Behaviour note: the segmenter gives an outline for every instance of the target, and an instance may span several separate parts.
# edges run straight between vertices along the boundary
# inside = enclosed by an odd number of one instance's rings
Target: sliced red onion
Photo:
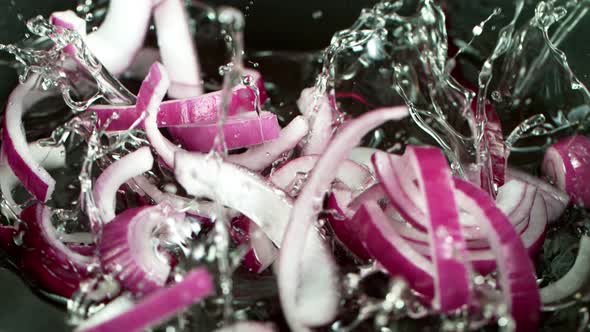
[[[540,299],[535,277],[534,267],[520,238],[511,225],[507,217],[495,206],[495,202],[487,194],[471,184],[459,179],[455,179],[455,187],[457,191],[459,204],[466,209],[480,221],[489,242],[492,250],[496,255],[496,261],[500,275],[500,283],[508,309],[515,323],[516,331],[536,331],[539,317]]]
[[[226,147],[230,150],[261,144],[278,138],[280,134],[281,130],[276,114],[268,112],[262,112],[258,114],[255,112],[248,112],[227,117],[223,125],[224,140]],[[218,130],[218,125],[215,121],[210,123],[197,123],[188,125],[170,126],[168,130],[172,137],[176,139],[183,147],[190,151],[207,152],[213,147]]]
[[[454,198],[454,187],[451,173],[443,153],[439,148],[407,146],[404,158],[413,170],[401,175],[409,179],[413,177],[410,172],[414,172],[417,184],[423,194],[421,198],[425,203],[425,217],[427,221],[426,227],[429,236],[430,252],[435,269],[435,297],[433,303],[434,307],[444,312],[454,310],[468,303],[470,296],[470,272],[465,264],[466,246],[463,236],[459,216],[459,209]],[[392,177],[395,175],[384,173],[389,166],[391,156],[384,152],[376,152],[373,156],[373,161],[378,177],[389,194],[386,182],[388,177]],[[397,196],[389,196],[392,203]]]
[[[590,264],[587,263],[590,261],[590,236],[582,236],[576,259],[571,269],[563,276],[558,280],[540,289],[540,293],[541,299],[544,305],[551,305],[562,301],[576,294],[588,280],[590,276]]]
[[[279,138],[274,141],[250,148],[244,153],[229,155],[227,161],[240,165],[255,171],[261,171],[272,165],[272,163],[278,159],[283,155],[294,149],[301,140],[308,132],[308,128],[307,121],[302,117],[298,116],[289,123],[285,128],[281,130]]]
[[[204,154],[178,151],[175,157],[175,174],[178,181],[189,194],[198,197],[204,197],[214,199],[220,204],[239,211],[259,226],[277,246],[281,246],[288,219],[292,206],[292,200],[280,189],[269,183],[259,175],[240,166],[222,161],[213,156],[208,156]]]
[[[570,201],[570,197],[564,192],[539,178],[535,177],[524,172],[513,169],[508,169],[506,175],[507,180],[516,179],[529,184],[537,188],[538,192],[542,195],[548,212],[548,221],[551,222],[558,220],[567,207]]]
[[[349,220],[341,206],[346,206],[350,198],[338,198],[339,195],[346,195],[346,192],[342,191],[334,192],[329,196],[327,206],[330,213],[328,213],[328,220],[338,240],[343,243],[345,247],[349,249],[352,254],[362,261],[368,261],[372,256],[368,253],[363,244],[359,235],[359,227],[365,222],[363,214],[356,213],[353,218],[359,218],[359,220]],[[349,191],[347,195],[352,195]]]
[[[321,156],[317,155],[307,155],[291,160],[272,173],[269,180],[282,189],[287,190],[294,180],[296,180],[298,175],[309,174],[314,168]],[[336,179],[355,191],[362,191],[366,188],[370,187],[375,181],[374,177],[367,169],[352,161],[348,160],[344,160],[337,169],[335,179]]]
[[[239,245],[250,243],[251,250],[245,255],[243,263],[248,270],[257,273],[261,273],[272,264],[278,255],[278,251],[269,238],[264,234],[262,232],[256,224],[245,217],[242,216],[232,220],[232,230],[237,227],[237,230],[231,232],[233,238]]]
[[[109,222],[115,218],[115,209],[117,192],[120,186],[135,177],[152,169],[153,162],[153,158],[149,147],[143,147],[113,163],[108,168],[103,171],[96,181],[93,192],[96,204],[104,223]]]
[[[170,83],[166,70],[160,63],[154,63],[150,68],[150,72],[143,81],[138,94],[136,107],[139,114],[146,113],[144,124],[146,135],[152,146],[164,162],[170,167],[174,167],[174,154],[179,148],[162,135],[157,126],[156,120],[160,105],[165,95]]]
[[[150,1],[130,2],[127,0],[111,0],[109,4],[107,15],[99,28],[95,31],[87,35],[86,42],[89,48],[92,52],[107,69],[114,75],[118,75],[124,72],[129,66],[142,46],[147,32],[151,14],[152,6]]]
[[[49,170],[64,167],[65,165],[65,149],[62,145],[58,146],[43,146],[38,142],[28,144],[28,147],[30,154],[35,161],[43,168]],[[7,163],[6,157],[2,151],[0,154],[0,188],[3,198],[10,206],[12,212],[18,215],[21,211],[20,206],[15,201],[12,194],[14,187],[19,183],[19,179],[16,177]]]
[[[432,262],[416,251],[410,243],[400,236],[392,226],[391,222],[376,202],[368,201],[362,204],[357,211],[353,220],[359,222],[360,235],[365,247],[372,256],[393,276],[403,276],[414,290],[431,299],[434,295],[434,287],[435,270]]]
[[[168,94],[173,98],[185,98],[195,96],[202,94],[202,81],[200,75],[200,67],[193,37],[190,32],[189,27],[189,19],[183,0],[165,0],[155,4],[153,14],[162,61],[171,79],[171,84]]]
[[[88,267],[92,262],[92,257],[79,254],[68,247],[59,239],[51,220],[51,210],[41,204],[37,203],[22,211],[20,216],[24,223],[25,229],[20,231],[26,232],[23,238],[24,249],[21,253],[20,265],[32,280],[37,282],[42,289],[64,296],[69,297],[78,287],[79,281],[84,279],[89,274]]]
[[[302,190],[292,210],[288,227],[280,254],[278,273],[278,280],[281,303],[287,320],[292,330],[301,331],[309,331],[303,319],[297,314],[299,306],[298,300],[298,279],[301,275],[299,262],[301,253],[306,248],[305,241],[309,233],[316,234],[309,231],[322,207],[324,194],[336,176],[336,171],[340,165],[348,156],[353,146],[359,143],[364,135],[374,128],[389,120],[399,120],[408,115],[407,108],[403,107],[393,107],[374,111],[365,114],[349,123],[333,139],[316,164],[315,168]],[[337,300],[333,306],[324,308],[315,306],[315,311],[337,311]],[[326,278],[324,288],[336,287],[329,281],[333,278]],[[331,259],[328,253],[325,261],[330,263]]]
[[[20,249],[17,245],[14,240],[18,233],[16,228],[9,226],[2,225],[0,228],[0,247],[4,252],[13,257],[17,255]]]
[[[50,22],[55,26],[77,31],[82,37],[90,50],[107,70],[115,75],[122,74],[132,63],[143,44],[151,15],[151,4],[148,0],[137,5],[124,0],[114,0],[109,3],[108,11],[104,20],[98,29],[86,35],[86,22],[71,10],[53,13],[50,18]],[[69,54],[73,55],[78,51],[69,44],[64,50]],[[132,11],[133,15],[129,16]]]
[[[70,10],[66,10],[52,13],[49,19],[50,23],[59,28],[63,28],[75,31],[83,38],[86,38],[86,21],[78,16],[75,12]],[[64,50],[67,54],[74,55],[77,51],[73,45],[65,45]]]
[[[497,192],[498,188],[504,184],[507,165],[507,161],[509,152],[504,142],[504,138],[502,130],[502,125],[497,113],[490,103],[486,103],[485,110],[487,121],[484,128],[484,138],[490,158],[492,177],[490,180],[486,179],[486,169],[482,175],[481,181],[485,190],[493,194]],[[493,188],[487,188],[485,187],[492,184]],[[474,104],[476,100],[474,97]]]
[[[388,196],[387,195],[384,190],[381,184],[377,183],[366,190],[361,194],[354,198],[348,205],[348,211],[356,211],[364,202],[369,201],[378,201]]]
[[[190,227],[184,220],[184,213],[175,212],[172,207],[159,205],[157,206],[143,207],[128,209],[117,216],[114,220],[103,227],[101,241],[99,247],[101,264],[106,271],[115,275],[125,289],[137,294],[148,294],[165,285],[171,269],[169,257],[159,252],[163,249],[158,246],[157,234],[165,233],[161,236],[168,236],[168,232],[182,232],[177,236],[185,237],[191,232],[185,228]]]
[[[189,307],[194,303],[206,298],[214,292],[214,284],[211,275],[204,269],[198,268],[185,275],[183,280],[166,288],[158,290],[144,298],[134,306],[129,300],[124,298],[108,305],[103,309],[108,311],[101,314],[102,310],[85,322],[79,325],[75,331],[80,332],[130,331],[137,332],[142,331],[159,324],[172,317],[177,313]]]
[[[263,323],[251,321],[242,321],[229,326],[225,327],[215,330],[215,332],[271,332],[275,331],[274,327],[270,324]]]
[[[189,194],[198,197],[207,197],[215,199],[219,204],[230,207],[240,212],[257,224],[277,246],[281,246],[287,223],[292,207],[291,199],[281,190],[268,183],[258,175],[242,167],[224,162],[214,157],[199,154],[180,151],[176,153],[175,170],[176,178]],[[328,321],[334,317],[338,302],[338,297],[334,297],[337,277],[335,264],[316,233],[312,232],[310,244],[306,249],[309,254],[304,254],[301,263],[305,267],[303,273],[298,275],[299,295],[299,301],[306,304],[301,306],[301,311],[297,311],[296,315],[310,324],[319,325]],[[325,310],[314,310],[318,305],[327,303],[331,306]],[[237,191],[236,188],[245,188]],[[248,194],[244,195],[244,189]]]
[[[42,91],[33,92],[37,76],[33,75],[24,83],[16,87],[9,96],[3,122],[2,139],[2,151],[6,158],[8,164],[14,173],[23,185],[34,197],[40,201],[45,202],[51,198],[55,185],[55,181],[44,168],[41,167],[29,150],[22,124],[22,118],[24,110],[43,97]]]
[[[542,167],[543,173],[560,189],[566,192],[571,197],[573,202],[586,208],[590,207],[590,188],[586,183],[590,176],[590,138],[580,135],[575,135],[557,142],[546,151]]]
[[[303,90],[298,101],[298,106],[301,112],[309,122],[310,126],[310,131],[303,148],[303,155],[315,154],[319,154],[323,152],[332,137],[333,131],[332,125],[334,121],[333,116],[333,111],[328,98],[325,94],[320,96],[316,94],[316,90],[312,87]]]
[[[162,127],[196,123],[216,123],[218,111],[221,106],[222,91],[217,91],[199,96],[185,99],[170,100],[162,102],[157,113],[157,126]],[[97,126],[102,127],[107,121],[111,121],[106,129],[112,131],[127,130],[141,116],[142,112],[137,110],[137,106],[93,105],[88,110],[95,112],[98,118]],[[228,114],[229,116],[246,112],[256,111],[254,107],[256,96],[252,88],[242,85],[238,85],[233,89],[232,98],[229,107]],[[267,96],[264,87],[264,82],[261,76],[258,72],[251,70],[246,71],[251,75],[260,94],[260,105],[267,101]]]

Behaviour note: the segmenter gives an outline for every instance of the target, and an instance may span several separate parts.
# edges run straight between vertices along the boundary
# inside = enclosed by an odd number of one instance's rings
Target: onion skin
[[[590,208],[590,187],[587,182],[590,180],[590,139],[581,135],[574,135],[558,142],[553,145],[546,151],[542,166],[543,173],[560,189],[565,191],[571,197],[572,202],[586,208]]]

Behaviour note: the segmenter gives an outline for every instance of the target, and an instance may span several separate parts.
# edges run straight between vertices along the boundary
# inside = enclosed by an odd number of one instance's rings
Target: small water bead
[[[323,11],[321,10],[317,10],[312,13],[312,18],[316,20],[318,20],[322,18],[323,16]]]

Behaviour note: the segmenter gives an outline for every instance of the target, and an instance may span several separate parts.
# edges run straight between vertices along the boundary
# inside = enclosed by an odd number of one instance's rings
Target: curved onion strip
[[[187,308],[196,302],[210,295],[214,292],[214,284],[211,276],[205,269],[197,268],[186,275],[183,280],[166,288],[158,290],[144,298],[140,302],[133,306],[129,300],[124,300],[114,303],[114,307],[107,306],[103,310],[109,310],[101,315],[102,309],[96,316],[96,318],[91,318],[77,327],[76,332],[132,331],[142,331],[163,322],[172,317],[178,312]]]
[[[34,241],[36,246],[48,246],[44,250],[46,256],[64,265],[68,265],[73,264],[75,268],[83,275],[87,273],[86,268],[91,262],[91,257],[86,256],[76,253],[66,246],[59,237],[51,219],[52,215],[50,208],[37,203],[24,210],[21,214],[22,221],[25,221],[27,234],[26,234],[29,245]],[[43,242],[35,242],[39,240]]]
[[[308,127],[307,123],[303,117],[298,116],[289,123],[285,128],[281,130],[279,138],[272,142],[265,143],[261,145],[250,148],[244,153],[229,155],[226,160],[235,164],[241,165],[254,171],[261,171],[270,166],[284,154],[294,149],[301,140],[308,132]]]
[[[384,190],[381,184],[377,183],[372,186],[356,197],[348,204],[347,210],[353,213],[366,201],[379,201],[382,199],[388,197]],[[346,215],[350,216],[350,212]]]
[[[585,284],[589,280],[590,272],[590,236],[582,236],[576,259],[571,269],[563,276],[558,280],[540,289],[540,293],[541,299],[544,305],[552,305],[576,294]]]
[[[277,246],[281,246],[289,215],[292,208],[292,200],[280,189],[269,183],[259,175],[240,166],[221,161],[215,157],[197,153],[178,151],[175,156],[176,163],[175,174],[178,181],[191,196],[215,199],[222,205],[235,209],[257,224],[271,239]]]
[[[414,170],[401,175],[409,180],[415,177],[418,186],[423,192],[420,198],[426,204],[425,215],[430,246],[430,252],[436,272],[434,307],[444,312],[456,309],[469,302],[470,292],[470,273],[463,259],[466,252],[466,245],[463,238],[459,216],[459,209],[454,198],[454,189],[452,176],[444,156],[439,148],[407,146],[404,158]],[[374,166],[380,179],[385,179],[393,175],[384,173],[381,165],[391,156],[384,152],[376,152],[373,156]],[[389,197],[392,202],[396,197]]]
[[[145,172],[151,170],[153,163],[153,158],[149,147],[143,147],[129,154],[112,164],[102,172],[96,181],[93,192],[95,199],[96,205],[102,218],[105,223],[109,222],[115,218],[116,195],[119,187],[131,179]]]
[[[350,200],[352,193],[348,191],[333,191],[328,198],[327,207],[329,211],[328,220],[338,240],[358,258],[362,261],[368,261],[372,257],[362,243],[359,233],[359,226],[366,222],[364,219],[356,220],[354,218],[361,218],[365,217],[356,210],[358,212],[349,220],[340,206],[346,206],[346,202]]]
[[[90,50],[111,74],[117,75],[121,74],[131,65],[142,46],[147,31],[152,8],[150,1],[141,1],[137,5],[125,0],[112,0],[109,4],[108,11],[104,20],[98,29],[86,35],[86,22],[72,11],[54,12],[50,18],[50,22],[55,26],[77,31],[84,40]],[[69,45],[64,48],[65,52],[71,55],[75,55],[76,49]],[[131,11],[134,15],[128,15]]]
[[[250,321],[242,321],[229,326],[224,327],[216,330],[213,332],[271,332],[276,331],[271,324],[266,324],[258,322]]]
[[[586,208],[590,207],[590,188],[587,184],[587,181],[590,177],[590,138],[580,135],[576,135],[563,139],[553,145],[546,151],[542,166],[544,174],[549,177],[556,186],[571,196],[573,202]]]
[[[157,126],[162,127],[196,123],[217,123],[217,119],[218,111],[222,104],[222,91],[216,91],[195,97],[164,101],[159,106],[159,110],[157,114]],[[110,131],[126,130],[141,116],[142,112],[138,110],[135,105],[130,106],[104,105],[92,105],[88,110],[97,113],[97,127],[103,127],[107,121],[110,121],[106,129]],[[234,87],[231,100],[228,111],[228,116],[255,111],[255,106],[256,96],[252,87],[241,85]],[[260,104],[266,103],[267,97],[263,80],[260,74],[253,70],[247,70],[259,92]]]
[[[366,201],[360,206],[353,219],[361,222],[357,226],[360,230],[362,240],[367,250],[392,276],[401,275],[406,279],[414,290],[430,298],[434,297],[434,267],[432,263],[422,255],[417,252],[405,239],[403,239],[391,225],[391,222],[376,202]]]
[[[399,120],[408,115],[407,108],[403,107],[396,107],[382,109],[370,112],[350,122],[340,130],[339,134],[335,136],[316,164],[315,168],[294,205],[283,245],[280,252],[278,280],[281,302],[287,321],[292,329],[298,331],[308,331],[298,316],[297,286],[300,266],[299,265],[300,254],[305,247],[305,241],[310,227],[314,222],[322,206],[323,196],[335,177],[337,168],[348,156],[353,146],[359,143],[364,135],[374,128],[389,120]],[[317,308],[317,310],[328,310],[336,312],[337,307],[323,308]]]
[[[107,14],[99,29],[87,35],[86,42],[90,50],[111,73],[115,75],[121,74],[131,64],[137,53],[141,48],[147,32],[152,8],[150,1],[131,2],[127,0],[110,0]]]
[[[303,90],[297,103],[300,110],[310,124],[310,131],[303,147],[303,155],[315,154],[319,154],[323,152],[331,139],[333,132],[332,125],[334,121],[333,116],[333,111],[327,95],[316,96],[315,88],[311,87]]]
[[[8,164],[14,173],[26,189],[37,199],[43,203],[50,199],[55,187],[55,181],[44,168],[41,167],[29,150],[24,131],[23,132],[22,116],[26,109],[44,96],[41,92],[32,91],[36,83],[37,76],[33,75],[24,83],[19,85],[13,90],[8,99],[4,117],[2,135],[2,151],[6,158]]]
[[[65,149],[62,145],[53,147],[54,146],[43,146],[38,142],[35,142],[28,144],[29,153],[42,168],[49,170],[64,167],[65,165]],[[6,157],[3,152],[0,152],[0,189],[2,193],[2,196],[9,205],[13,212],[18,215],[21,211],[21,207],[16,203],[11,192],[19,182],[18,178],[14,174],[11,169],[7,164]]]
[[[223,125],[224,144],[230,150],[257,145],[276,139],[280,136],[281,129],[276,115],[270,112],[247,112],[227,117]],[[207,124],[199,123],[186,125],[172,126],[168,127],[169,134],[180,143],[182,147],[190,151],[209,152],[213,146],[219,130],[217,123],[212,122]]]
[[[102,236],[99,248],[101,264],[107,273],[113,273],[123,286],[134,293],[147,294],[165,285],[171,270],[170,263],[166,255],[157,254],[160,248],[155,247],[154,234],[165,232],[170,228],[177,227],[181,230],[184,222],[184,213],[172,212],[172,208],[158,205],[128,209],[121,213],[111,222],[103,226]]]
[[[311,172],[318,161],[321,157],[320,155],[307,155],[291,160],[272,173],[269,180],[279,187],[285,190],[290,186],[297,177]],[[376,181],[373,175],[363,167],[352,161],[346,159],[342,161],[336,171],[335,179],[341,182],[348,187],[356,191],[361,191],[370,186]]]
[[[172,98],[185,98],[202,94],[202,83],[200,75],[200,67],[193,37],[189,30],[189,20],[183,0],[164,0],[155,5],[153,13],[156,30],[162,61],[170,77],[172,83],[168,93]]]
[[[89,276],[88,267],[92,262],[92,257],[82,255],[72,250],[60,241],[51,222],[51,210],[38,203],[22,211],[20,218],[24,223],[19,225],[19,232],[24,231],[22,247],[15,248],[20,269],[29,280],[38,287],[48,292],[69,298],[79,287],[79,282]]]
[[[274,261],[278,255],[278,251],[271,241],[260,229],[257,225],[246,217],[240,216],[231,221],[232,228],[230,234],[234,240],[239,245],[244,245],[249,243],[250,249],[244,257],[243,264],[247,269],[256,273],[260,273],[270,266]]]
[[[257,174],[239,166],[202,154],[179,151],[176,153],[175,170],[176,178],[189,194],[198,197],[207,197],[215,199],[219,204],[232,208],[240,212],[258,225],[278,247],[282,245],[286,227],[292,208],[292,201],[283,191],[267,182]],[[310,324],[321,325],[331,320],[336,313],[338,298],[336,284],[336,267],[327,250],[316,232],[311,232],[303,256],[300,261],[302,272],[296,276],[301,309],[293,313]],[[327,310],[317,310],[318,306]],[[245,188],[237,191],[236,188]]]
[[[179,148],[162,135],[157,126],[156,121],[160,104],[165,95],[170,83],[166,70],[160,63],[154,63],[150,68],[150,72],[143,81],[138,94],[136,107],[139,114],[146,113],[144,124],[146,135],[150,143],[167,166],[174,167],[174,154]]]
[[[548,215],[548,221],[551,222],[558,220],[565,210],[570,202],[570,198],[567,193],[537,177],[532,176],[526,173],[513,169],[508,168],[506,175],[507,180],[516,179],[536,187],[543,197],[546,204]]]
[[[459,204],[480,220],[493,252],[496,254],[496,261],[500,275],[500,283],[508,309],[511,314],[516,326],[516,331],[536,331],[539,317],[540,299],[535,276],[534,267],[522,242],[507,218],[495,205],[494,201],[487,194],[471,184],[459,179],[455,179],[455,185]]]

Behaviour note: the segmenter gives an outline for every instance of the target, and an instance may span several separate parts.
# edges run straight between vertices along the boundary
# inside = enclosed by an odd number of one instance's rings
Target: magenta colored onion
[[[227,157],[228,161],[245,167],[255,171],[261,171],[272,165],[272,163],[293,150],[308,132],[308,127],[307,122],[303,117],[298,116],[289,123],[286,127],[282,129],[279,136],[276,140],[252,147],[245,152],[238,154],[232,154]]]
[[[314,170],[304,186],[293,208],[284,241],[280,253],[278,273],[278,280],[281,303],[287,320],[292,330],[301,331],[309,331],[303,319],[297,314],[299,307],[297,299],[298,295],[297,285],[300,275],[300,267],[298,263],[301,254],[304,250],[307,235],[316,233],[309,231],[322,207],[323,196],[335,177],[337,169],[343,160],[347,158],[351,150],[362,138],[369,131],[389,120],[399,120],[408,115],[407,109],[403,107],[395,107],[382,109],[367,113],[349,123],[335,136],[318,161]],[[336,302],[326,302],[327,308],[318,307],[313,309],[337,313],[337,296],[335,296]],[[330,278],[326,278],[326,287],[330,286]]]
[[[566,192],[571,197],[572,202],[586,208],[590,207],[590,186],[586,185],[590,177],[590,138],[580,135],[574,135],[574,136],[563,139],[550,147],[546,152],[542,167],[543,173],[560,189]]]
[[[509,311],[516,325],[516,331],[536,331],[539,317],[540,300],[533,263],[529,257],[527,251],[520,238],[511,225],[507,217],[495,206],[495,202],[487,194],[471,184],[455,178],[455,186],[459,195],[457,199],[463,208],[480,220],[481,226],[485,231],[492,250],[495,254],[500,276],[499,281]]]
[[[214,283],[211,275],[205,270],[200,267],[188,273],[182,280],[166,288],[160,289],[144,298],[133,307],[128,301],[123,301],[117,308],[113,308],[107,313],[101,315],[99,310],[96,319],[91,318],[77,327],[75,332],[104,332],[117,331],[140,332],[163,322],[172,317],[177,313],[189,307],[194,303],[206,298],[214,292]],[[108,306],[103,309],[101,310],[106,310]]]
[[[262,112],[258,114],[255,112],[248,112],[227,117],[223,125],[223,133],[225,145],[229,150],[252,146],[264,143],[278,138],[281,131],[276,114],[268,112]],[[211,150],[214,145],[218,130],[218,123],[210,123],[206,124],[196,123],[196,124],[173,126],[168,127],[169,133],[186,149],[190,151],[207,152]]]
[[[464,260],[466,253],[466,246],[463,236],[459,216],[459,209],[454,197],[454,187],[451,173],[446,160],[441,150],[437,148],[408,146],[403,157],[394,160],[389,154],[382,152],[376,152],[373,156],[373,162],[378,176],[388,194],[392,191],[388,186],[388,178],[396,175],[387,172],[391,162],[405,162],[408,171],[400,176],[409,179],[415,179],[416,184],[421,192],[417,198],[425,203],[424,215],[426,220],[426,226],[429,237],[430,253],[435,269],[435,297],[433,305],[443,312],[454,310],[468,303],[470,295],[470,274]],[[396,195],[388,195],[392,204],[396,199]],[[403,203],[399,202],[394,205],[398,206]]]
[[[216,91],[199,96],[184,99],[170,100],[162,102],[157,113],[157,127],[163,127],[195,123],[217,123],[217,116],[221,103],[222,91]],[[113,118],[106,129],[112,131],[127,130],[141,115],[143,110],[137,110],[137,106],[93,105],[89,109],[97,114],[98,119],[97,126],[102,127],[109,119]],[[242,85],[238,85],[233,89],[232,98],[229,106],[228,115],[233,115],[242,113],[255,111],[254,107],[256,96],[252,88]],[[263,80],[259,73],[249,69],[248,72],[253,78],[252,80],[259,91],[260,105],[267,101],[267,97]],[[116,114],[115,118],[112,117]]]
[[[171,268],[169,259],[167,255],[160,253],[162,249],[157,244],[156,233],[164,233],[163,237],[167,236],[167,230],[172,229],[182,230],[190,227],[184,218],[184,213],[177,212],[169,206],[159,206],[143,207],[128,209],[121,213],[113,221],[103,226],[101,242],[99,246],[100,260],[104,270],[115,275],[125,289],[137,294],[147,294],[161,288],[166,284]],[[180,234],[182,238],[189,234]]]
[[[27,107],[42,98],[43,94],[40,92],[31,93],[34,89],[37,76],[33,75],[26,82],[16,87],[9,96],[4,116],[2,135],[2,151],[6,158],[8,164],[14,173],[26,189],[36,198],[40,201],[45,202],[51,198],[55,185],[55,181],[44,168],[41,167],[29,150],[22,124],[22,117]]]

